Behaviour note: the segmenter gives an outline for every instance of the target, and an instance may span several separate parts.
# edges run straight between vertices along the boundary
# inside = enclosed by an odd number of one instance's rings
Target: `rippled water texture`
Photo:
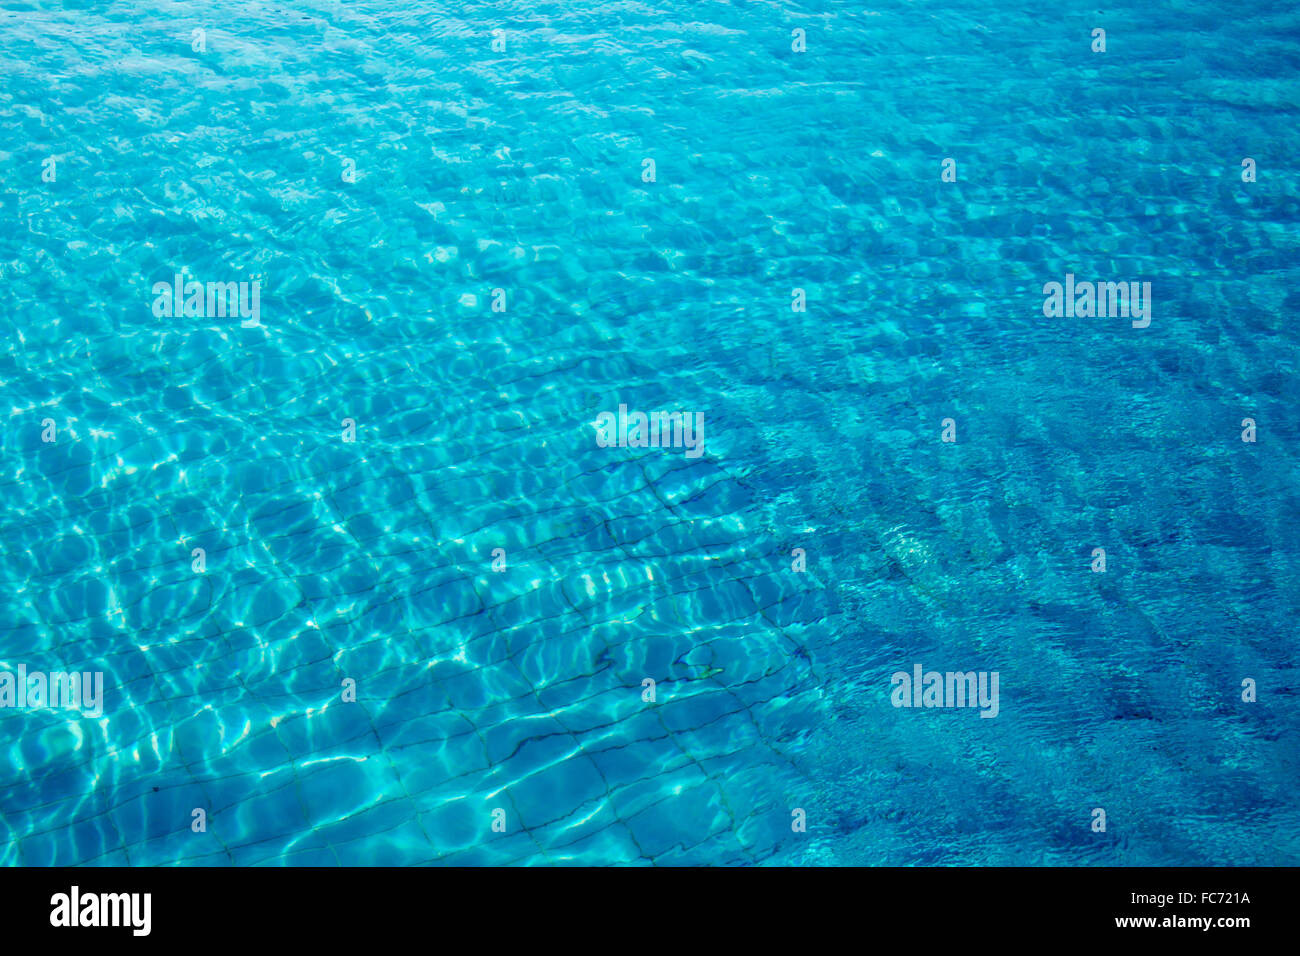
[[[1295,653],[1300,571],[1297,353],[1300,11],[1273,4],[842,3],[30,2],[0,0],[0,670],[103,672],[102,716],[46,706],[0,708],[0,860],[10,864],[1300,864]],[[1044,316],[1042,288],[1067,275],[1153,284],[1149,328],[1119,317]],[[1000,710],[893,707],[891,674],[924,670],[998,672]],[[599,447],[596,421],[619,407],[703,414],[705,449]],[[154,287],[179,273],[201,282],[260,282],[260,322],[156,309]]]

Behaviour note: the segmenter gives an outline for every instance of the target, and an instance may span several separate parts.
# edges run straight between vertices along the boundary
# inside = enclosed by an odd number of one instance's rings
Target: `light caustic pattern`
[[[130,3],[100,7],[0,0],[0,412],[0,670],[102,671],[105,712],[96,718],[47,707],[0,708],[0,859],[9,864],[951,864],[1300,863],[1294,662],[1300,574],[1295,313],[1299,283],[1295,14],[1200,2],[1171,11],[1030,4],[666,4]],[[892,707],[890,675],[928,669],[999,672],[1000,712]],[[1152,322],[1044,313],[1042,287],[1065,278],[1152,282]],[[706,449],[599,447],[594,421],[617,407],[702,413]],[[156,313],[154,287],[180,273],[200,282],[260,282],[260,318]]]

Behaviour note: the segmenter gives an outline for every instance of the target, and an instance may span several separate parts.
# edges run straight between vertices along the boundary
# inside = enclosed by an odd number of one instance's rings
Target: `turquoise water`
[[[0,413],[0,670],[102,672],[102,715],[38,706],[0,708],[0,859],[9,864],[1298,864],[1296,619],[1300,606],[1297,390],[1300,12],[1270,5],[1185,4],[851,3],[53,3],[0,0]],[[891,675],[914,668],[999,673],[999,713],[891,706]],[[1044,315],[1042,288],[1066,277],[1151,283],[1151,320]],[[620,407],[702,414],[705,452],[598,445],[597,416]],[[157,306],[175,274],[201,282],[260,283],[259,323]]]

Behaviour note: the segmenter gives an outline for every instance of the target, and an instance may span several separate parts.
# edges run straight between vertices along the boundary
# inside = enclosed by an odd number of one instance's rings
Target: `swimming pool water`
[[[11,865],[84,864],[1276,864],[1300,862],[1294,621],[1300,608],[1297,388],[1300,10],[1210,2],[1108,6],[1006,2],[759,3],[31,2],[0,0],[0,414],[0,670],[102,672],[102,715],[44,706],[0,707],[0,860]],[[894,707],[891,676],[914,669],[998,673],[999,710]],[[1151,282],[1149,327],[1123,317],[1045,316],[1044,284],[1081,281]],[[597,442],[602,411],[700,414],[704,451]],[[185,282],[259,284],[258,322],[186,307]],[[180,309],[164,291],[181,275]]]

